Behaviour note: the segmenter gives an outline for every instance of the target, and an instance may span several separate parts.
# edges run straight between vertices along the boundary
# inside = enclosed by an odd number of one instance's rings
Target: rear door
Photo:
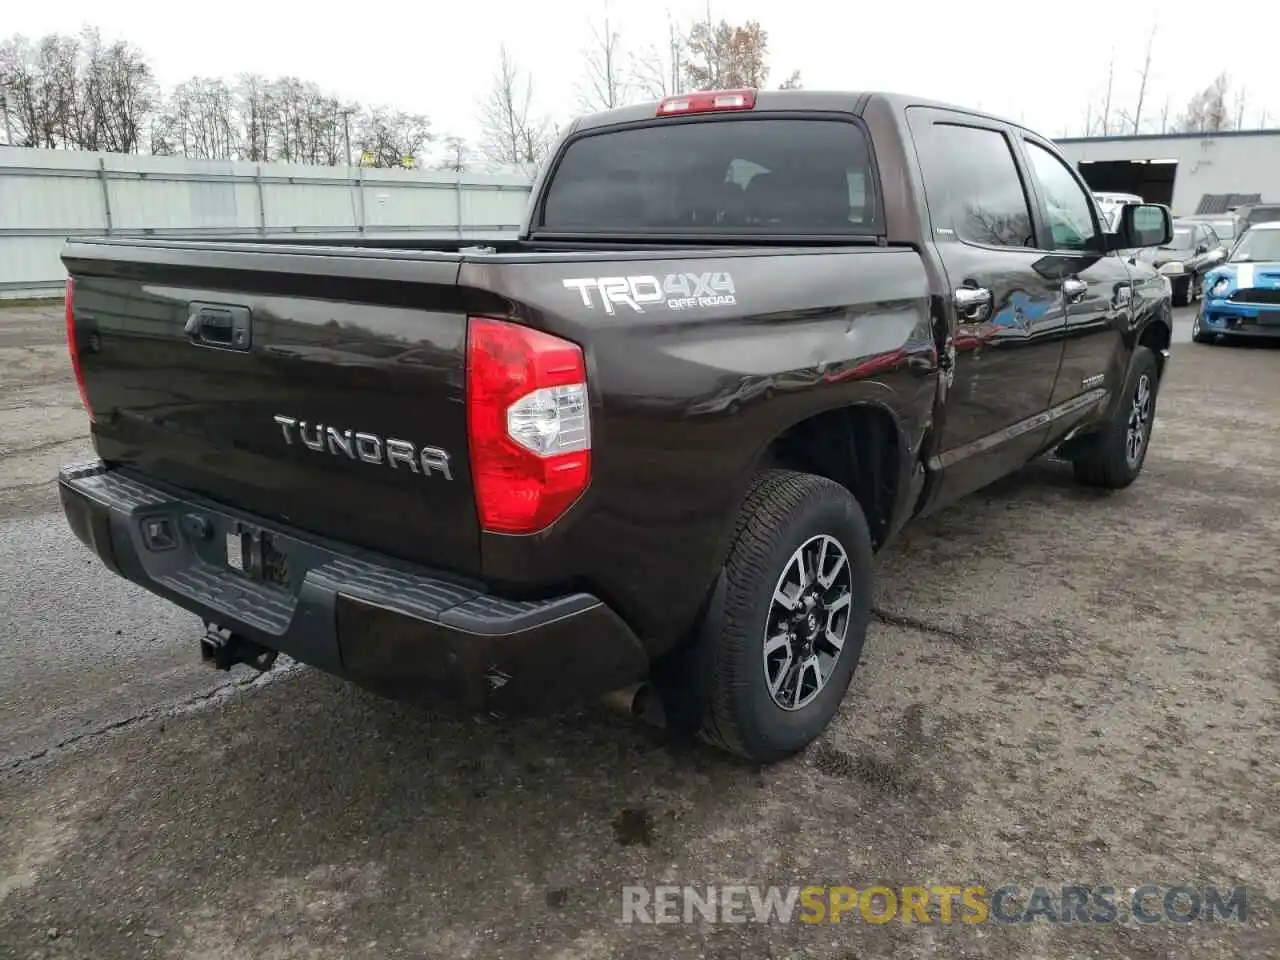
[[[1032,213],[1034,197],[1020,170],[1010,132],[1002,125],[969,116],[925,108],[911,108],[906,112],[922,170],[936,248],[948,276],[955,357],[954,374],[943,409],[937,466],[943,470],[939,501],[953,500],[1015,469],[1038,452],[1046,432],[1044,414],[1050,403],[1061,358],[1065,319],[1061,277],[1041,269],[1045,257]]]

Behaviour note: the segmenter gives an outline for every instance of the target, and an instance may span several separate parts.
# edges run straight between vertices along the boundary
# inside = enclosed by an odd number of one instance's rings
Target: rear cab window
[[[883,232],[878,191],[867,138],[859,124],[850,119],[758,117],[684,118],[589,132],[569,142],[553,172],[536,223],[538,232],[572,234],[741,235],[792,235],[873,237]]]

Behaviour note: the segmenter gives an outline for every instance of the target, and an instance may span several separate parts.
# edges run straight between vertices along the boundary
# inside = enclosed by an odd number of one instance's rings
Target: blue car
[[[1203,294],[1191,334],[1196,342],[1212,342],[1221,337],[1257,337],[1280,338],[1280,221],[1258,223],[1245,231],[1223,264],[1206,273],[1203,282]]]

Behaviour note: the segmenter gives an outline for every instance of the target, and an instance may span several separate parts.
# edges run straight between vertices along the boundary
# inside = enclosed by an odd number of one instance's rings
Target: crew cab
[[[1117,251],[1168,244],[1172,222],[1165,206],[1128,204],[1108,231],[1086,185],[1046,138],[1000,118],[899,94],[737,90],[703,92],[583,117],[568,126],[538,176],[519,239],[488,242],[79,239],[66,243],[68,347],[91,424],[97,459],[61,470],[60,493],[70,527],[112,570],[201,617],[204,655],[213,665],[269,667],[279,652],[392,696],[507,715],[606,695],[747,758],[767,763],[797,752],[820,735],[843,701],[869,629],[873,557],[903,526],[1055,450],[1086,484],[1123,489],[1142,471],[1172,330],[1168,290],[1150,265],[1126,262]],[[97,349],[84,352],[77,332],[92,327]]]

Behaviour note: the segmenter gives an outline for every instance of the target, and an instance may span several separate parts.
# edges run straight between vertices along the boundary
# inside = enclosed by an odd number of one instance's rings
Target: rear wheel
[[[1105,429],[1087,439],[1071,457],[1076,479],[1087,485],[1115,489],[1127,487],[1138,477],[1144,465],[1155,415],[1158,386],[1158,370],[1154,353],[1146,346],[1137,346],[1134,351],[1124,389],[1123,398]]]
[[[859,661],[870,617],[872,544],[864,514],[854,497],[843,487],[825,478],[786,470],[769,470],[757,475],[739,515],[735,538],[725,565],[723,589],[709,614],[709,628],[699,642],[705,645],[700,735],[707,742],[752,760],[768,763],[799,751],[819,736],[836,714]]]

